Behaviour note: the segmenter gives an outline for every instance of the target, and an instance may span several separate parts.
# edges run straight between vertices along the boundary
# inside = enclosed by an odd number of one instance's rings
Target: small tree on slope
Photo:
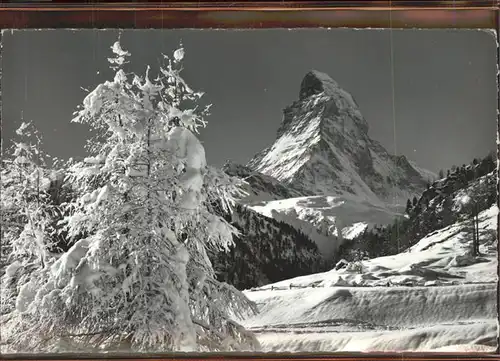
[[[41,136],[32,124],[23,122],[16,132],[18,137],[14,142],[11,153],[2,160],[0,202],[1,220],[1,253],[0,264],[2,279],[1,286],[1,314],[7,314],[15,308],[23,309],[26,298],[29,299],[31,292],[31,285],[30,280],[36,278],[39,271],[44,268],[52,255],[47,250],[50,246],[53,233],[51,222],[53,208],[47,201],[49,197],[47,192],[50,185],[49,172],[44,168],[46,155],[40,150]]]
[[[202,95],[191,90],[179,75],[184,51],[178,48],[166,67],[160,68],[160,76],[151,81],[148,68],[144,77],[126,75],[122,68],[129,54],[116,42],[112,47],[116,57],[109,59],[116,71],[114,80],[101,84],[85,98],[83,108],[73,121],[89,124],[101,136],[89,144],[91,156],[71,167],[69,178],[80,197],[70,205],[72,215],[66,219],[68,235],[76,240],[71,249],[45,269],[46,278],[27,310],[19,315],[15,333],[18,347],[33,350],[58,350],[73,351],[81,347],[88,351],[92,349],[151,351],[203,351],[252,350],[258,347],[256,339],[233,320],[238,316],[254,312],[253,304],[235,289],[214,280],[212,267],[206,253],[208,247],[227,248],[232,240],[232,227],[210,211],[211,197],[216,193],[227,205],[232,201],[231,192],[235,190],[234,181],[207,167],[203,147],[194,134],[197,128],[206,124],[203,118],[209,110],[186,109],[186,105],[194,104]]]
[[[2,236],[11,240],[16,239],[23,233],[31,234],[29,245],[21,241],[12,252],[29,253],[38,257],[40,263],[43,264],[46,257],[41,236],[43,239],[42,230],[46,207],[47,190],[50,183],[45,168],[45,155],[40,151],[41,138],[39,133],[32,124],[23,122],[16,132],[20,140],[14,141],[11,154],[2,161],[3,165],[1,177],[2,185],[1,200],[2,216]]]

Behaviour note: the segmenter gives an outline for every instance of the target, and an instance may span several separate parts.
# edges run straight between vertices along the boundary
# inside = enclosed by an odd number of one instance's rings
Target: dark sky
[[[227,158],[244,164],[256,153],[273,142],[282,118],[282,109],[298,98],[300,83],[307,70],[316,69],[327,73],[355,98],[370,127],[371,137],[382,142],[389,152],[404,154],[422,167],[435,171],[470,162],[474,157],[484,156],[494,148],[496,120],[495,39],[490,33],[475,31],[425,30],[399,30],[392,33],[394,67],[391,68],[391,31],[332,29],[276,30],[125,30],[122,35],[121,45],[132,54],[131,70],[143,72],[148,63],[155,69],[161,52],[171,53],[182,40],[186,52],[184,77],[194,89],[206,92],[205,101],[213,104],[208,126],[201,134],[210,164],[221,165]],[[2,61],[3,137],[7,142],[22,119],[33,120],[45,138],[44,150],[58,157],[81,156],[87,131],[85,126],[68,122],[87,93],[80,87],[92,89],[101,82],[113,78],[105,59],[112,54],[108,48],[117,38],[117,31],[44,30],[4,32]],[[394,138],[393,107],[395,111],[396,134]]]

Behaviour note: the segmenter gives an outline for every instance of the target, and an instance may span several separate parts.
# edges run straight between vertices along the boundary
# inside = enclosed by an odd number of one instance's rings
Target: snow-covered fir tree
[[[148,66],[143,76],[125,73],[124,67],[130,54],[122,49],[118,40],[112,47],[115,57],[108,59],[115,72],[114,79],[101,84],[88,94],[72,121],[87,124],[98,136],[88,143],[89,156],[81,162],[74,162],[67,172],[67,180],[73,189],[76,198],[65,206],[66,217],[63,224],[71,246],[68,251],[45,262],[37,277],[29,281],[29,291],[19,295],[17,301],[24,307],[14,309],[8,316],[9,332],[5,335],[12,349],[26,351],[89,351],[112,350],[160,352],[171,351],[211,351],[256,350],[259,346],[255,338],[235,321],[256,311],[254,304],[235,288],[217,281],[207,253],[211,249],[227,249],[231,243],[234,228],[214,213],[211,205],[216,201],[229,208],[238,189],[237,181],[206,165],[204,149],[195,134],[198,128],[205,126],[208,107],[201,109],[196,105],[203,93],[193,91],[180,76],[184,48],[177,49],[171,58],[164,55],[165,63],[153,80]]]
[[[9,240],[17,239],[21,233],[30,234],[31,243],[23,242],[13,251],[25,251],[37,255],[42,265],[45,258],[45,253],[41,244],[41,232],[43,228],[43,213],[46,202],[47,179],[44,171],[45,161],[45,156],[40,149],[41,138],[39,133],[32,124],[23,122],[16,132],[19,139],[15,141],[10,154],[2,160],[3,165],[1,170],[2,188],[2,234]]]
[[[51,256],[49,251],[55,232],[52,222],[55,207],[50,203],[48,190],[51,182],[51,175],[46,166],[46,156],[41,149],[41,136],[32,123],[23,122],[16,132],[17,138],[10,150],[2,159],[0,204],[1,212],[1,249],[0,268],[2,272],[1,314],[7,314],[15,308],[24,309],[23,295],[30,292],[30,280],[36,278],[38,274],[47,264]]]

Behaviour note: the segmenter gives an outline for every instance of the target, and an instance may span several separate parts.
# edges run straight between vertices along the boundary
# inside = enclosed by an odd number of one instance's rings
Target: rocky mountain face
[[[425,188],[428,176],[415,167],[403,156],[390,155],[380,143],[371,139],[368,134],[369,127],[354,98],[326,74],[316,71],[311,71],[305,75],[300,86],[299,99],[285,109],[282,123],[277,133],[277,139],[273,144],[256,155],[248,164],[248,168],[275,178],[284,184],[303,193],[319,195],[355,196],[378,205],[383,204],[391,205],[402,204],[409,198],[420,194]]]
[[[249,167],[232,162],[226,162],[222,169],[227,174],[231,176],[240,178],[246,182],[244,189],[248,195],[240,201],[246,204],[253,204],[263,201],[267,201],[313,195],[313,192],[305,190],[301,192],[291,187],[285,185],[273,177],[251,169]]]

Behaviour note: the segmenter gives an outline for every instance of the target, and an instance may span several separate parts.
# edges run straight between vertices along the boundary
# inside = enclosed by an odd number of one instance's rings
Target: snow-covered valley
[[[257,316],[243,320],[243,324],[256,333],[264,351],[295,352],[368,351],[493,351],[496,345],[497,325],[497,260],[496,241],[493,237],[482,243],[479,257],[470,256],[471,243],[464,230],[465,223],[458,223],[431,233],[404,253],[359,262],[342,269],[290,279],[244,292],[257,305],[260,312]],[[480,214],[480,231],[484,234],[496,230],[498,210],[495,206]]]

